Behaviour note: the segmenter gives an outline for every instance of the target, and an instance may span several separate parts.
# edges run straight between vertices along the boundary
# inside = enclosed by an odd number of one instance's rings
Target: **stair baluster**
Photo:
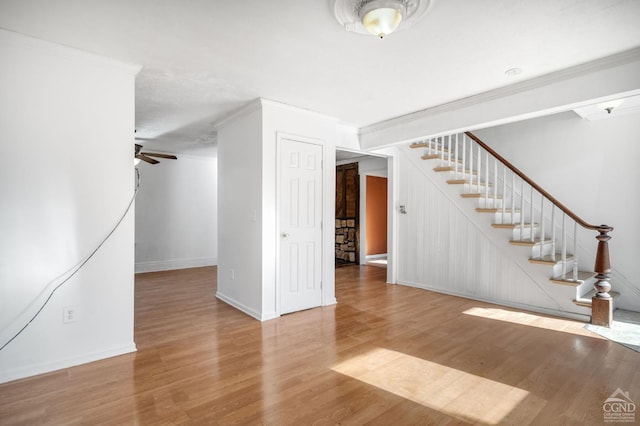
[[[502,212],[501,219],[501,223],[503,224],[507,222],[505,222],[506,206],[507,197],[506,182],[506,168],[507,167],[503,166],[503,171],[502,182],[503,184],[502,189],[502,193],[501,214]]]
[[[534,191],[533,187],[530,187],[530,240],[533,244],[535,242],[534,221]],[[540,247],[541,253],[542,251],[542,247]]]
[[[481,194],[480,182],[482,175],[482,166],[481,168],[482,162],[481,149],[479,145],[477,148],[476,162],[477,162],[476,168],[477,172],[477,183],[478,183],[476,193]],[[473,155],[473,148],[471,148],[471,155]]]
[[[485,154],[485,206],[488,202],[489,194],[489,184],[490,180],[489,171],[489,155],[487,151]]]
[[[515,224],[516,223],[515,214],[515,207],[516,203],[515,192],[515,173],[512,172],[511,191],[510,206],[511,204],[511,224]]]
[[[540,215],[540,240],[543,245],[545,242],[545,221],[544,210],[545,204],[544,202],[545,200],[541,193],[540,196],[541,196]],[[542,250],[541,248],[540,258],[544,257],[543,256]]]
[[[562,220],[562,236],[561,251],[562,273],[562,280],[566,279],[566,274],[567,250],[566,221],[566,214],[563,213]]]
[[[573,253],[573,258],[574,262],[573,267],[573,279],[576,283],[578,279],[578,226],[577,222],[574,222],[574,230]]]
[[[465,179],[466,158],[466,137],[467,136],[463,135],[462,140],[462,179]]]
[[[459,179],[458,164],[459,164],[458,159],[460,158],[459,155],[459,134],[456,134],[455,145],[455,160],[456,158],[455,165],[455,179]]]
[[[524,184],[525,184],[524,180],[521,180],[520,204],[520,240],[524,240],[524,230],[525,212],[524,205],[525,207],[524,196]]]
[[[551,259],[554,263],[556,260],[556,232],[555,211],[556,209],[554,204],[552,204],[551,207],[552,208],[551,213],[551,228],[552,232],[551,239]]]
[[[494,180],[493,189],[494,187],[493,196],[493,203],[492,208],[497,208],[498,190],[499,187],[497,161],[494,157],[494,171],[493,169]]]

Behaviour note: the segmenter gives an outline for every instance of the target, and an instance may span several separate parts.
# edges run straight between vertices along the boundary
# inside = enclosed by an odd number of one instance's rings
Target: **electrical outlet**
[[[63,310],[63,323],[68,323],[77,322],[78,320],[78,311],[76,307],[70,306],[72,307],[64,307]]]
[[[236,270],[232,269],[231,268],[230,273],[231,280],[235,280],[235,271]]]

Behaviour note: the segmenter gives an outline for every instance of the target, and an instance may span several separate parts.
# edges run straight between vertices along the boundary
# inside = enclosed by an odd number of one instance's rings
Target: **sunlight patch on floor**
[[[542,406],[546,402],[524,390],[443,365],[435,363],[392,350],[381,348],[377,348],[333,366],[332,370],[351,377],[401,397],[467,422],[487,424],[498,424],[504,421],[511,412],[527,398],[535,400],[533,405]]]
[[[573,334],[591,337],[600,338],[599,336],[584,329],[585,323],[566,319],[542,316],[531,313],[521,312],[495,308],[486,308],[474,307],[463,312],[463,314],[517,324]]]

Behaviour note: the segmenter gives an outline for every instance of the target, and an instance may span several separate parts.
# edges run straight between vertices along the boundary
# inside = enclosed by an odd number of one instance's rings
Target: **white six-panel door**
[[[322,305],[321,281],[322,277],[322,155],[323,150],[322,146],[286,138],[279,138],[279,162],[280,168],[279,191],[279,247],[280,269],[279,273],[280,315]]]

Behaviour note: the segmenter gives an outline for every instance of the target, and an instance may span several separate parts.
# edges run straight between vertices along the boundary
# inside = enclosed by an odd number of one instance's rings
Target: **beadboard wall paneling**
[[[547,280],[551,275],[551,267],[528,264],[529,249],[509,245],[509,232],[491,228],[489,216],[474,212],[475,201],[460,198],[460,187],[446,184],[446,177],[431,170],[436,163],[420,160],[417,151],[408,149],[400,149],[399,195],[398,204],[406,204],[407,214],[399,214],[399,234],[398,283],[471,298],[498,302],[505,305],[522,307],[533,310],[586,319],[590,310],[574,305],[575,288],[552,284]]]

